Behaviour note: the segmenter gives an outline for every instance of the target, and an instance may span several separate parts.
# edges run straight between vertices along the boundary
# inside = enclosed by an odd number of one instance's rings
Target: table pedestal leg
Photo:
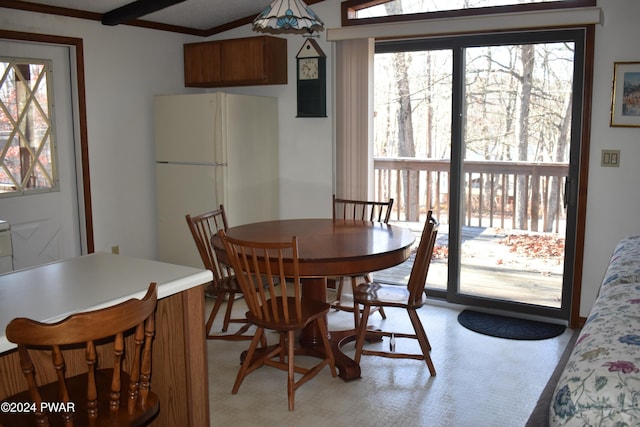
[[[360,367],[356,362],[341,351],[341,346],[355,340],[357,331],[353,330],[337,331],[329,331],[329,337],[333,354],[340,378],[346,381],[360,378]],[[314,322],[306,326],[300,335],[299,340],[301,346],[298,351],[299,353],[311,356],[323,357],[324,351],[319,330]],[[302,287],[304,297],[322,301],[326,301],[327,296],[326,291],[326,278],[305,278]]]

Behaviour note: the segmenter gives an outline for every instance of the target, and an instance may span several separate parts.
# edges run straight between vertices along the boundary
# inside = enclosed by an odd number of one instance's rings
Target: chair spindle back
[[[333,219],[348,219],[388,223],[390,218],[394,199],[390,198],[388,202],[384,202],[360,200],[353,200],[337,198],[333,194]]]
[[[211,242],[211,238],[216,235],[219,230],[228,230],[228,225],[226,215],[223,205],[220,205],[218,209],[202,214],[196,216],[186,215],[186,220],[195,242],[201,258],[206,269],[210,270],[213,274],[216,284],[225,277],[229,277],[232,273],[228,266],[219,263],[215,250]]]
[[[295,324],[302,319],[301,300],[301,290],[298,263],[298,251],[297,240],[294,236],[291,242],[267,243],[238,240],[226,235],[220,230],[219,235],[223,243],[251,313],[256,318],[266,322],[287,323]]]
[[[414,262],[407,285],[410,294],[408,304],[411,306],[419,305],[422,301],[426,284],[426,280],[436,241],[439,224],[432,215],[432,211],[429,211],[425,223],[418,248],[416,253]]]
[[[154,312],[157,300],[157,285],[152,282],[142,300],[132,299],[108,308],[75,314],[54,324],[47,324],[24,318],[17,318],[11,321],[5,330],[8,340],[18,345],[21,368],[26,378],[38,425],[50,425],[50,418],[61,416],[65,425],[85,425],[88,421],[92,426],[97,420],[110,416],[120,420],[119,412],[125,411],[131,420],[150,419],[158,410],[157,396],[150,391],[152,340],[155,330]],[[51,347],[51,361],[57,377],[57,384],[38,386],[36,379],[36,369],[31,354],[31,347]],[[84,344],[87,369],[86,374],[67,378],[65,374],[66,368],[65,351],[66,347],[76,347]],[[98,360],[96,345],[104,342],[113,339],[113,359],[113,368],[98,370],[98,365],[111,364],[109,360]],[[42,402],[55,401],[75,410],[59,414],[42,412]],[[124,371],[125,336],[133,329],[133,348],[128,349],[127,359],[132,364]],[[86,376],[86,380],[73,381],[82,376]],[[58,420],[52,419],[51,424],[57,425]],[[58,395],[52,396],[51,392],[56,390]]]

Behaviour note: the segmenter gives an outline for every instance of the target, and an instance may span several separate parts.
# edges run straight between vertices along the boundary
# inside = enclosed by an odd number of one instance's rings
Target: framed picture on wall
[[[640,62],[615,62],[614,65],[611,114],[610,126],[615,127],[640,127]]]

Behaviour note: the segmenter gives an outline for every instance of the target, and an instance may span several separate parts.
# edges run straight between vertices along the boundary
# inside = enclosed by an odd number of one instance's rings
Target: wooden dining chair
[[[354,200],[338,198],[333,194],[333,219],[349,219],[384,223],[388,223],[391,215],[394,199],[390,198],[387,202],[383,202],[362,200]],[[343,304],[343,289],[345,277],[340,277],[334,280],[337,281],[335,299],[330,303],[333,309],[352,312],[354,313],[354,324],[357,329],[361,318],[359,306],[353,302],[351,306]],[[368,273],[363,275],[352,276],[348,278],[351,283],[353,293],[359,282],[363,281],[367,282],[371,282],[371,275]],[[377,307],[372,311],[379,311],[383,319],[387,319],[383,307]]]
[[[425,288],[427,276],[436,240],[438,228],[437,222],[429,210],[407,286],[388,285],[372,282],[359,285],[356,289],[354,297],[356,303],[363,305],[362,320],[359,326],[354,361],[359,364],[362,354],[393,358],[404,358],[424,360],[428,367],[432,377],[436,374],[430,355],[431,346],[416,310],[423,306],[426,298]],[[413,334],[399,332],[367,329],[367,323],[372,306],[387,307],[394,307],[406,309],[414,331]],[[417,340],[421,350],[421,354],[399,353],[395,351],[395,338],[409,338]],[[365,339],[373,340],[387,336],[390,340],[390,351],[369,350],[364,348]]]
[[[19,402],[30,405],[28,411],[12,412],[0,411],[0,425],[9,426],[144,426],[153,419],[159,410],[158,396],[150,389],[152,361],[152,340],[155,330],[154,314],[157,297],[157,284],[151,283],[143,300],[131,299],[111,307],[72,315],[56,323],[47,324],[24,318],[18,318],[11,321],[5,331],[9,341],[17,344],[21,368],[28,385],[28,390],[6,398],[4,402]],[[50,350],[50,356],[46,357],[43,349]],[[66,374],[72,370],[75,375],[71,375]]]
[[[232,265],[235,271],[249,309],[247,316],[248,320],[257,326],[257,330],[239,370],[232,391],[233,395],[237,393],[244,379],[251,373],[265,364],[288,372],[287,390],[289,411],[294,411],[295,391],[302,385],[316,376],[325,366],[329,365],[333,378],[337,375],[333,356],[328,338],[326,315],[330,308],[329,303],[303,298],[299,272],[298,247],[296,236],[290,242],[276,243],[251,242],[231,238],[220,231],[219,234]],[[311,367],[305,367],[295,364],[295,333],[314,321],[319,329],[319,336],[322,342],[324,354],[318,363]],[[258,350],[258,344],[266,329],[280,333],[279,343],[272,348],[264,346]]]
[[[245,317],[232,317],[232,310],[236,295],[242,293],[235,276],[229,266],[219,263],[211,239],[220,230],[227,230],[228,226],[224,206],[220,205],[218,209],[195,216],[186,215],[186,220],[205,268],[211,271],[213,275],[213,281],[206,287],[206,293],[214,299],[214,304],[206,322],[206,329],[207,339],[236,340],[251,340],[253,335],[245,335],[250,326]],[[226,298],[227,304],[222,326],[222,334],[213,334],[211,330],[215,319]],[[240,323],[244,324],[236,332],[226,334],[230,323]]]

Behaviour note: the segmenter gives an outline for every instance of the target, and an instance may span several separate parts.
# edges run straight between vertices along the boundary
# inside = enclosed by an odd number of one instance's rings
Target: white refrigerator
[[[278,108],[277,98],[239,95],[217,92],[204,94],[182,95],[159,95],[154,97],[158,237],[160,261],[202,268],[202,263],[185,219],[185,214],[196,215],[216,209],[223,203],[230,226],[279,218]]]

